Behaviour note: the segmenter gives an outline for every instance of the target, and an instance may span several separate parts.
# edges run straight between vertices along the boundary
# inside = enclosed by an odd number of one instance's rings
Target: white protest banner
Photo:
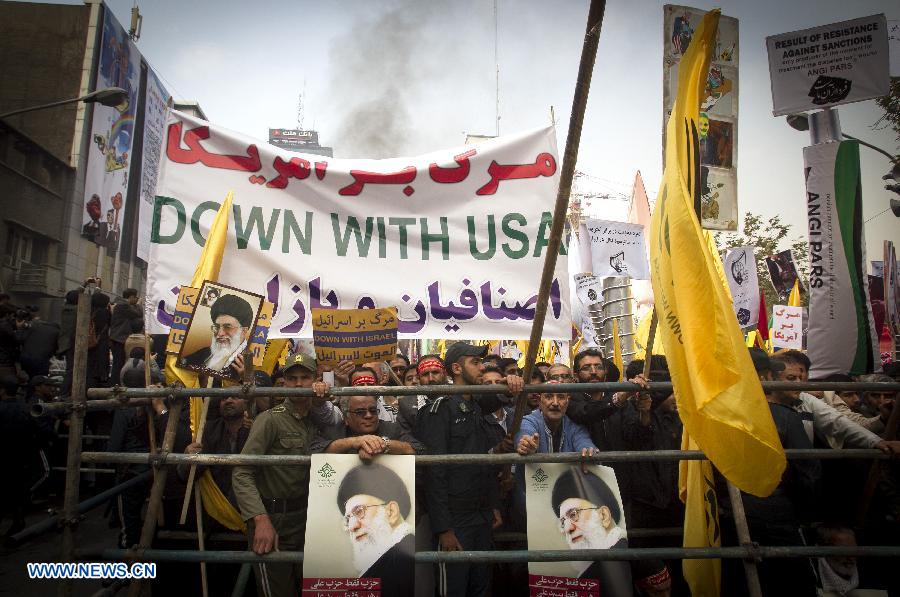
[[[590,305],[602,302],[602,286],[600,278],[591,274],[583,273],[574,275],[574,279],[576,286],[576,292],[578,297],[582,304],[586,307]]]
[[[832,107],[887,95],[889,91],[889,61],[887,25],[884,13],[773,36],[766,37],[773,104],[773,114],[777,116]]]
[[[555,131],[550,127],[421,156],[381,160],[339,159],[290,152],[173,111],[169,118],[154,208],[146,309],[151,332],[163,332],[169,325],[178,287],[189,281],[214,215],[228,192],[234,190],[234,207],[219,282],[261,293],[276,306],[269,338],[310,337],[312,308],[364,308],[398,306],[399,338],[514,339],[529,337],[537,300],[538,283],[547,249],[558,182]],[[542,339],[570,339],[568,259],[558,259]]]
[[[137,234],[136,256],[146,262],[149,257],[153,207],[162,147],[165,135],[168,107],[171,97],[152,69],[147,68],[144,119],[144,129],[139,210],[139,224]]]
[[[803,324],[802,319],[803,307],[794,307],[783,305],[773,305],[773,311],[772,340],[772,346],[780,348],[802,350],[803,346]]]
[[[741,327],[756,327],[759,319],[759,290],[756,264],[753,246],[742,246],[729,249],[723,265],[733,300],[736,317]]]
[[[127,99],[117,106],[111,107],[95,103],[93,109],[91,140],[86,169],[84,194],[86,213],[83,217],[82,235],[105,247],[110,255],[115,253],[119,247],[131,160],[135,118],[138,102],[140,79],[140,54],[131,39],[107,7],[104,11],[103,32],[95,88],[120,87],[128,92]],[[188,276],[181,284],[189,282]]]
[[[838,143],[824,143],[804,148],[810,263],[809,296],[808,355],[812,363],[811,378],[820,378],[834,373],[865,374],[881,368],[868,287],[862,207],[859,144],[853,140]]]
[[[599,220],[588,220],[582,225],[581,233],[590,239],[592,273],[599,278],[608,277],[623,277],[641,280],[649,280],[649,266],[643,226],[623,222]]]

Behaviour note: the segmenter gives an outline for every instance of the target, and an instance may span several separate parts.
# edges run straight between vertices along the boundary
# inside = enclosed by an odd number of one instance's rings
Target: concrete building
[[[91,133],[92,104],[74,103],[0,119],[0,247],[4,248],[0,264],[0,291],[10,294],[15,304],[39,306],[42,318],[57,320],[65,292],[80,285],[88,277],[101,277],[103,290],[114,296],[129,286],[144,290],[147,264],[136,256],[144,96],[147,65],[141,61],[141,90],[136,119],[129,180],[118,251],[111,255],[83,235],[85,173]],[[28,107],[79,97],[94,90],[105,5],[99,0],[85,0],[84,5],[65,5],[22,2],[0,2],[0,114]],[[180,102],[176,107],[205,118],[197,102]]]

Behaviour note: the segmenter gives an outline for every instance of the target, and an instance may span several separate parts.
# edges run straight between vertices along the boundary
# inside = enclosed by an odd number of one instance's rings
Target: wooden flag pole
[[[194,496],[196,515],[196,521],[198,544],[199,552],[205,552],[205,538],[203,522],[203,514],[202,497],[199,491],[195,491]],[[208,586],[207,567],[206,562],[200,562],[202,597],[208,597]]]
[[[197,464],[193,464],[190,466],[184,500],[179,522],[180,526],[186,524],[186,519],[196,475]],[[195,443],[202,443],[203,434],[208,414],[210,398],[204,396],[199,420],[197,424],[196,436],[194,440]],[[212,387],[213,378],[209,377],[204,385],[208,388]]]
[[[577,159],[586,108],[606,4],[605,0],[592,0],[590,5],[580,63],[574,92],[573,103],[560,179],[549,240],[543,268],[533,323],[525,363],[524,377],[527,384],[530,380],[543,330],[551,285],[555,271]],[[524,393],[517,398],[514,417],[510,429],[510,434],[514,436],[518,431],[527,403],[527,397]]]

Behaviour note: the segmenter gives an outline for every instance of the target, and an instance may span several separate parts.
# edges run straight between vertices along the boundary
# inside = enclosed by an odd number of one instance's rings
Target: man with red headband
[[[432,401],[433,396],[418,395],[419,396],[400,396],[398,404],[397,422],[406,433],[412,433],[415,428],[418,410]],[[416,369],[420,385],[447,385],[447,380],[446,372],[443,360],[437,355],[425,355],[419,359]]]

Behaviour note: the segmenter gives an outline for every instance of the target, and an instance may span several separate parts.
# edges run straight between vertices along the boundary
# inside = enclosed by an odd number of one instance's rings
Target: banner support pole
[[[589,10],[580,64],[574,92],[573,103],[559,185],[553,216],[552,225],[543,268],[536,307],[525,361],[524,378],[529,382],[536,359],[545,320],[549,296],[566,217],[566,211],[572,186],[591,81],[606,4],[605,0],[592,0]],[[510,432],[513,437],[518,431],[528,398],[524,393],[517,398],[515,412]]]

